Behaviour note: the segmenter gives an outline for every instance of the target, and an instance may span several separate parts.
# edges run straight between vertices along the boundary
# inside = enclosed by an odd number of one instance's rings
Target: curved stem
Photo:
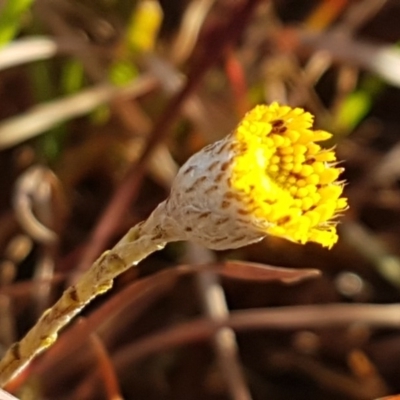
[[[0,362],[0,386],[2,387],[24,368],[35,356],[54,343],[57,338],[58,332],[94,298],[110,289],[116,277],[152,253],[163,248],[168,241],[175,240],[170,235],[170,231],[161,226],[164,208],[162,203],[146,221],[135,226],[110,250],[102,254],[92,266],[75,285],[69,287],[55,304],[43,314],[39,320],[21,341],[13,344]]]

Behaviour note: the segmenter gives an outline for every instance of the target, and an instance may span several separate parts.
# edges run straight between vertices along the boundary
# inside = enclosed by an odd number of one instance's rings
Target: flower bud
[[[260,105],[249,111],[233,132],[223,139],[206,147],[189,159],[180,169],[173,184],[169,198],[161,207],[178,240],[192,240],[214,249],[237,248],[259,240],[268,235],[274,235],[302,244],[312,241],[329,248],[337,241],[336,226],[336,217],[347,208],[347,200],[342,197],[343,183],[336,180],[344,168],[337,168],[336,156],[334,150],[323,149],[315,143],[332,137],[328,132],[312,129],[313,115],[299,108],[292,108],[274,103],[269,106]]]

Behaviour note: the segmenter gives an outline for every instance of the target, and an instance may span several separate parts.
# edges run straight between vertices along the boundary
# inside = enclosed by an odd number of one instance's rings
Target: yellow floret
[[[341,197],[344,183],[336,181],[344,168],[336,168],[336,156],[333,149],[323,149],[316,143],[330,138],[332,134],[319,130],[312,130],[313,116],[299,108],[292,108],[274,103],[269,106],[261,105],[256,107],[248,113],[233,134],[232,138],[235,145],[232,171],[230,185],[240,196],[244,205],[252,204],[248,211],[258,227],[265,233],[280,236],[302,244],[313,241],[330,248],[337,240],[335,217],[347,208],[347,199]]]

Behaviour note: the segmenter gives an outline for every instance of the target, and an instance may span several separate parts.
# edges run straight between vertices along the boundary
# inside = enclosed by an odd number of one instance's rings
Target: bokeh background
[[[0,353],[23,335],[46,308],[131,226],[146,217],[167,194],[178,167],[199,148],[226,135],[253,105],[275,101],[307,109],[315,115],[315,125],[334,134],[329,146],[336,146],[347,183],[345,190],[350,206],[339,225],[340,241],[331,251],[310,243],[302,246],[272,237],[244,249],[215,253],[188,243],[171,244],[119,278],[111,292],[95,300],[62,334],[56,344],[6,387],[20,399],[106,399],[317,400],[367,400],[400,394],[400,1],[387,0],[0,0]]]

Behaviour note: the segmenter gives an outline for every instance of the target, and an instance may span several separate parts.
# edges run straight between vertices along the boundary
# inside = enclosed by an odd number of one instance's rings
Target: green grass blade
[[[4,45],[11,41],[18,32],[19,31],[23,14],[27,11],[32,4],[34,0],[7,0],[6,2],[0,11],[0,46]]]

